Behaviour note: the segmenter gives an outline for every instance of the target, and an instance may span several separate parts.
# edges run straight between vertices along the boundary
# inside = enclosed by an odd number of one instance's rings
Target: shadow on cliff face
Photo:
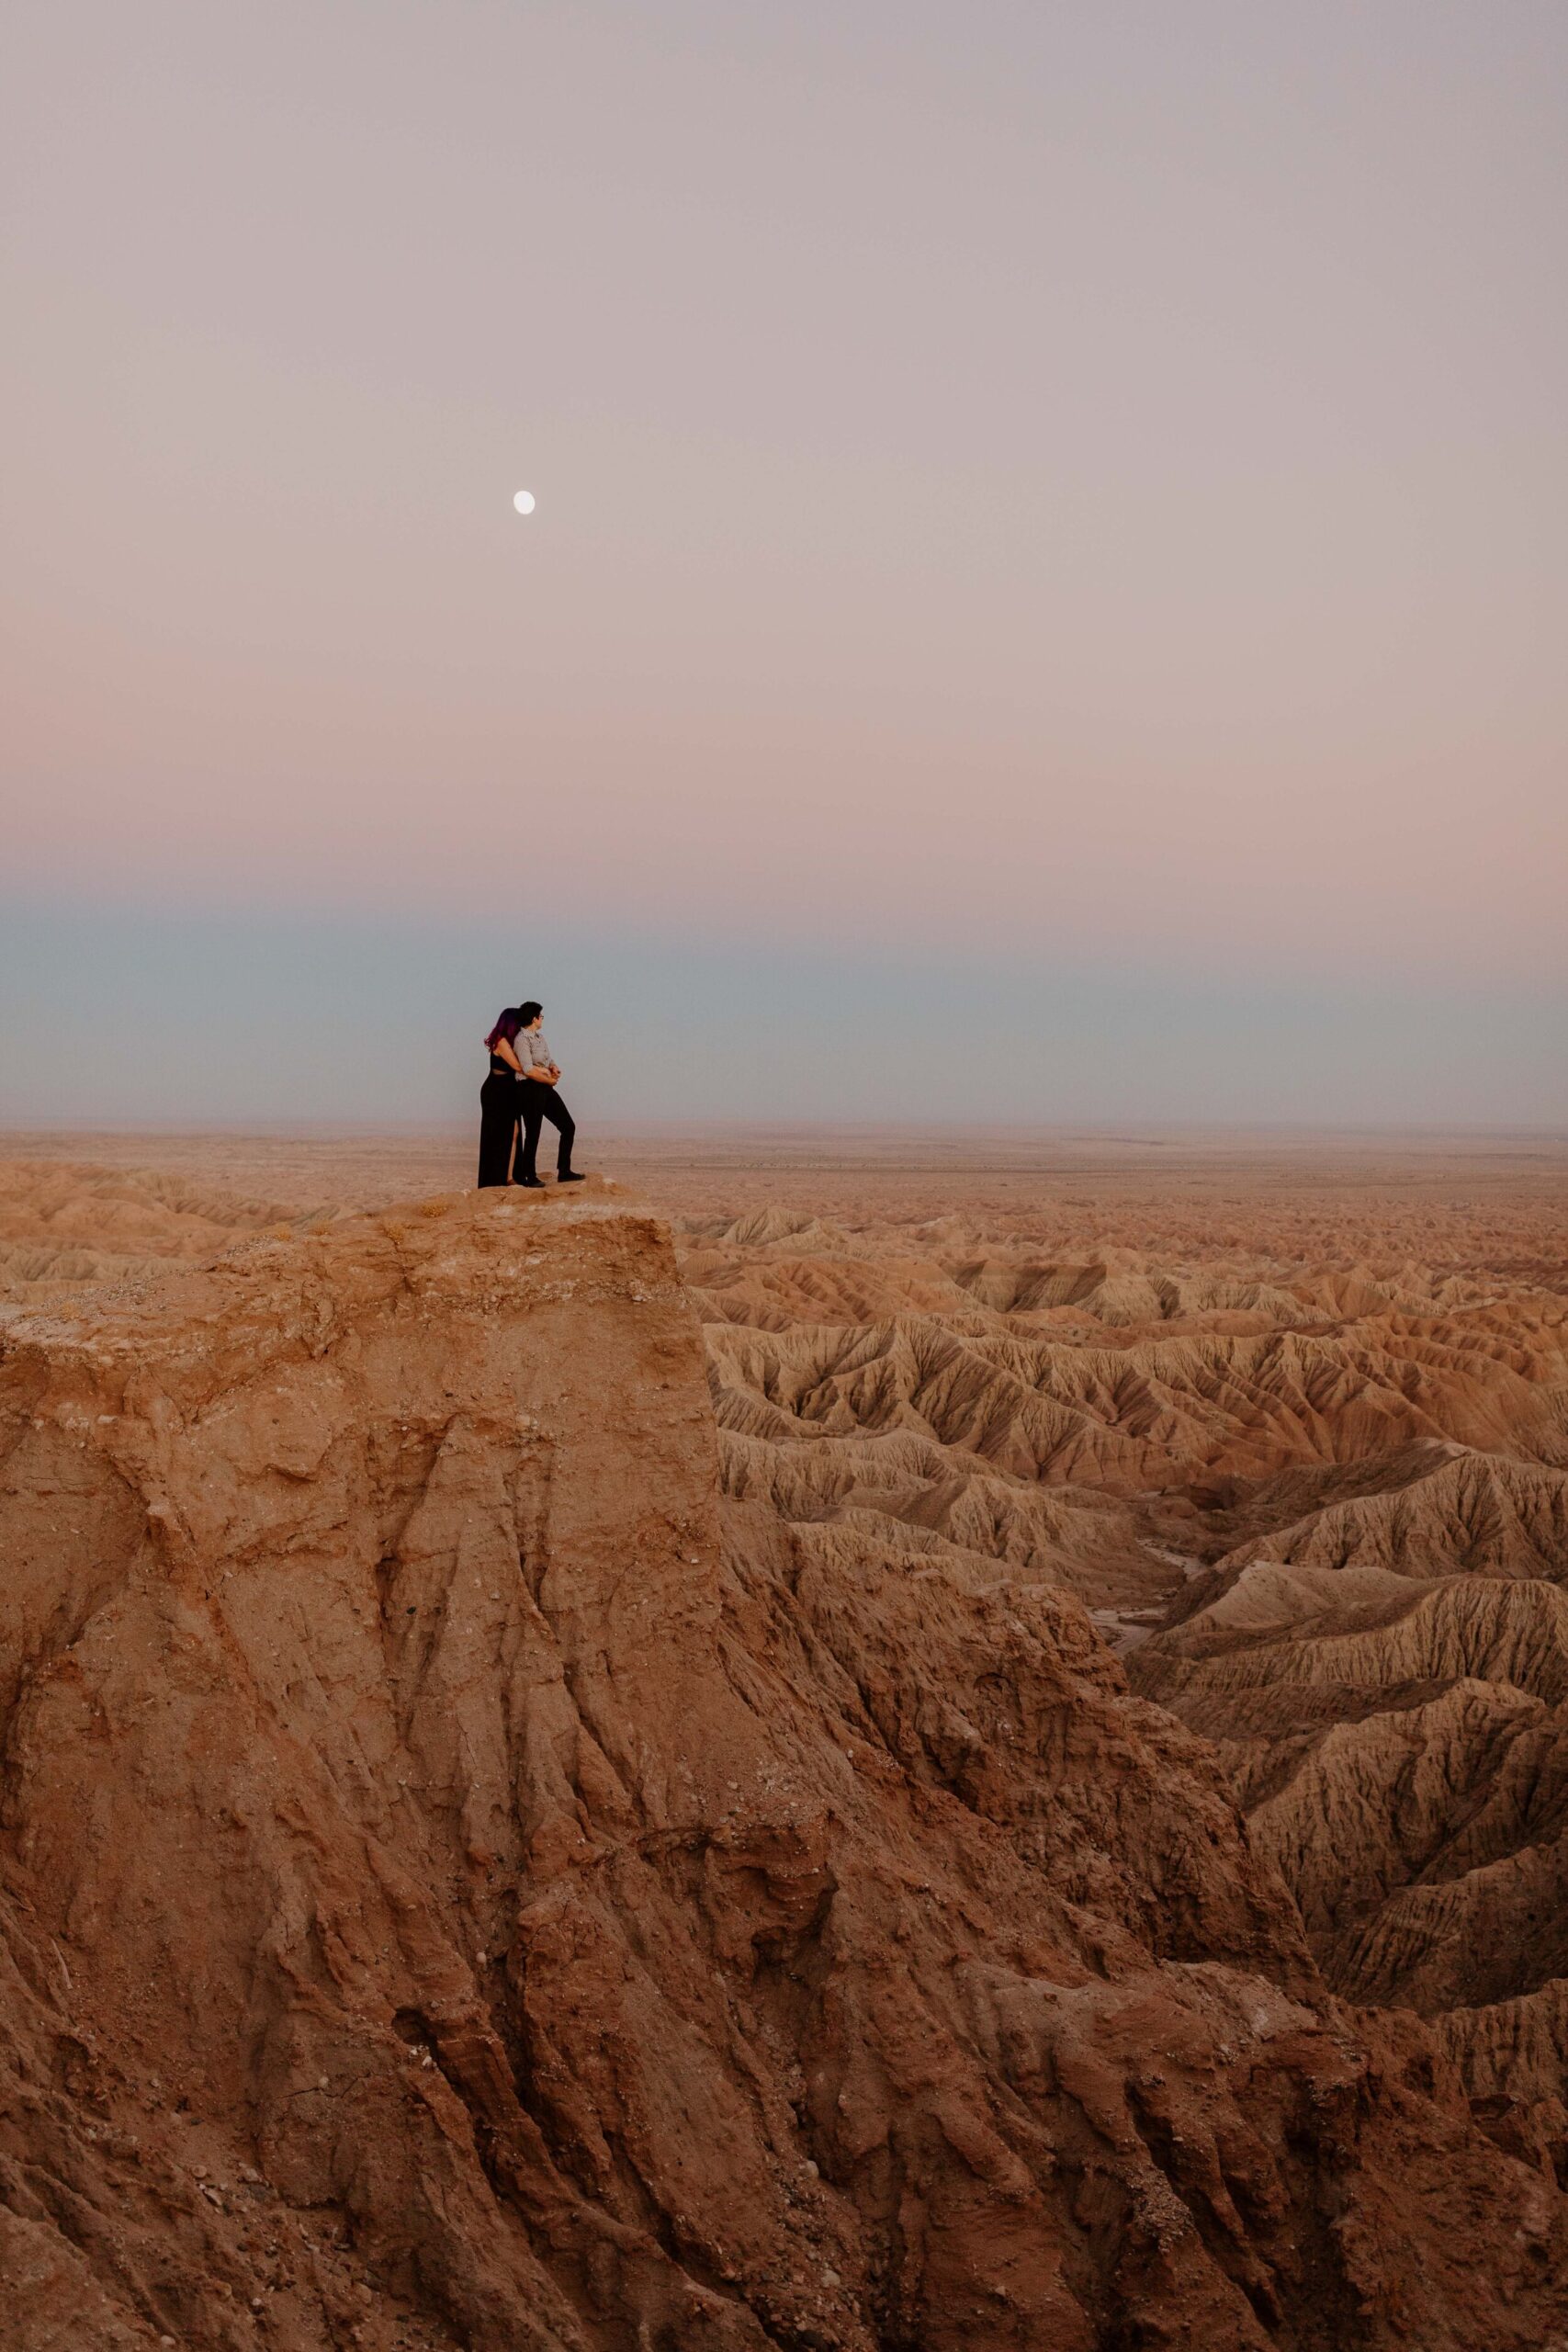
[[[13,1320],[0,1367],[6,2093],[0,2132],[0,2236],[17,2346],[536,2347],[945,2347],[1540,2346],[1568,2320],[1563,2202],[1546,2177],[1480,2135],[1440,2048],[1417,2019],[1348,2010],[1325,1991],[1283,1882],[1253,1851],[1207,1743],[1136,1697],[1071,1592],[890,1548],[851,1521],[824,1542],[747,1500],[722,1505],[702,1337],[658,1220],[600,1187],[569,1204],[469,1195],[232,1248],[216,1261]],[[916,1349],[898,1371],[967,1413],[962,1377]]]

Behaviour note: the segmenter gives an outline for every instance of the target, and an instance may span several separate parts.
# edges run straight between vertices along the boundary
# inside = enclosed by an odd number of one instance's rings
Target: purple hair
[[[499,1042],[513,1043],[522,1024],[520,1010],[514,1007],[503,1009],[485,1042],[488,1049],[493,1053]]]

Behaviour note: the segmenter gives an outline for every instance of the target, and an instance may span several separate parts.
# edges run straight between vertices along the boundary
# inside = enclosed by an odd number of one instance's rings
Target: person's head
[[[524,1029],[531,1029],[536,1025],[542,1014],[542,1004],[538,1001],[530,1000],[523,1002],[517,1009],[518,1025]]]
[[[494,1052],[501,1042],[513,1043],[522,1024],[522,1008],[507,1008],[502,1011],[485,1042],[490,1051]]]

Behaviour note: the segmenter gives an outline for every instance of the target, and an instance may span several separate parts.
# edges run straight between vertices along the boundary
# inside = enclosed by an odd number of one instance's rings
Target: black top
[[[493,1050],[490,1053],[489,1071],[491,1075],[517,1076],[512,1066]]]

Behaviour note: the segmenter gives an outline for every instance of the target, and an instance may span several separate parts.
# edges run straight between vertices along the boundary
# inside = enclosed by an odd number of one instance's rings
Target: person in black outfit
[[[517,1009],[518,1028],[514,1035],[514,1048],[522,1074],[521,1091],[522,1148],[519,1174],[514,1181],[525,1188],[541,1188],[535,1163],[543,1122],[547,1119],[558,1129],[558,1183],[571,1183],[584,1180],[570,1167],[575,1124],[558,1092],[559,1067],[554,1060],[540,1028],[542,1007],[536,1001],[527,1001]]]
[[[520,1008],[504,1009],[485,1042],[490,1053],[489,1072],[481,1088],[481,1126],[478,1183],[480,1188],[507,1186],[514,1140],[518,1126],[522,1096],[522,1067],[514,1043],[521,1024]]]

